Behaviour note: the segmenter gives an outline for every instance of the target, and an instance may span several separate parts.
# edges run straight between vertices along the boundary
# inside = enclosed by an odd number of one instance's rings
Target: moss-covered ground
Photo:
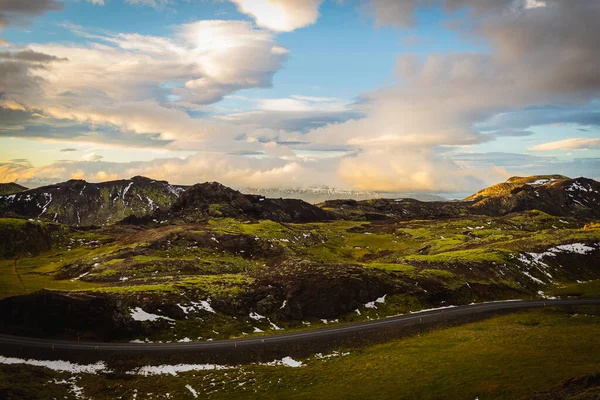
[[[373,222],[339,221],[303,224],[289,224],[270,221],[248,222],[224,218],[215,218],[204,224],[171,226],[148,229],[120,226],[84,231],[62,228],[55,231],[60,233],[51,250],[33,254],[22,253],[15,257],[0,259],[0,298],[33,292],[42,289],[105,293],[137,299],[163,297],[183,303],[208,298],[217,303],[244,306],[257,288],[255,284],[264,270],[277,271],[287,261],[285,272],[293,281],[295,271],[303,271],[305,263],[316,265],[312,271],[322,271],[322,279],[336,279],[326,271],[340,272],[340,266],[349,265],[373,271],[398,288],[375,307],[359,306],[357,310],[335,317],[340,323],[381,317],[439,305],[444,295],[461,303],[499,299],[536,297],[540,288],[538,282],[522,274],[517,255],[529,252],[543,252],[554,246],[572,243],[600,244],[600,225],[594,222],[554,217],[541,212],[533,211],[496,218],[473,216],[453,219]],[[201,329],[188,319],[178,320],[168,333],[158,333],[152,340],[175,340],[186,336],[219,338],[276,331],[270,321],[288,330],[325,325],[320,317],[308,318],[303,322],[277,318],[275,313],[260,322],[247,318],[243,324],[231,314],[227,316],[204,315],[205,323]],[[542,288],[546,296],[590,295],[590,288],[577,284],[573,276],[566,274],[556,277]],[[17,229],[28,223],[23,220],[0,219],[0,229]],[[592,267],[581,272],[581,280],[598,279]],[[531,272],[535,279],[547,279],[539,268]],[[491,289],[469,290],[476,283]],[[221,323],[225,328],[215,329]]]
[[[502,264],[511,262],[510,255],[519,252],[539,252],[560,244],[579,242],[600,242],[600,229],[598,224],[584,224],[574,220],[565,220],[539,212],[531,212],[502,218],[475,217],[448,220],[370,223],[345,221],[308,224],[282,224],[270,221],[242,222],[231,219],[213,219],[207,225],[120,233],[113,228],[108,232],[71,232],[67,241],[49,251],[33,256],[24,254],[18,258],[17,269],[26,285],[21,284],[15,275],[14,258],[0,260],[0,268],[3,278],[0,282],[0,297],[36,291],[41,288],[78,290],[90,287],[106,288],[110,291],[118,290],[112,286],[151,286],[153,280],[178,279],[184,276],[232,274],[247,275],[277,258],[310,261],[321,263],[351,263],[387,271],[397,271],[416,278],[419,274],[449,279],[453,273],[447,266],[453,264]],[[26,224],[24,220],[0,219],[0,228]],[[227,246],[220,243],[235,235],[251,239]],[[213,241],[199,243],[193,236],[208,235]],[[64,279],[58,279],[70,271],[75,275]],[[88,274],[78,279],[77,270]]]

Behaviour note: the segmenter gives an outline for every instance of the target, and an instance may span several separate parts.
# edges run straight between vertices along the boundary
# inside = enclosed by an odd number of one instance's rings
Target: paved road
[[[52,348],[58,350],[96,351],[134,352],[138,353],[161,352],[187,352],[195,350],[214,350],[258,346],[265,344],[291,344],[309,341],[313,339],[332,338],[392,327],[399,327],[452,319],[457,317],[488,312],[552,306],[589,305],[600,305],[600,299],[575,299],[565,300],[506,301],[476,304],[425,311],[404,315],[328,328],[323,328],[297,332],[258,337],[211,341],[180,343],[105,343],[60,341],[4,335],[0,335],[0,344],[6,344],[26,348]]]

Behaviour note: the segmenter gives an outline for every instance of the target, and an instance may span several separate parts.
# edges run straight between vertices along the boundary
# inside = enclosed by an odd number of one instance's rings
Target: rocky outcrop
[[[131,318],[126,308],[118,299],[99,294],[58,292],[43,290],[32,294],[7,298],[0,301],[0,331],[24,336],[43,337],[81,337],[90,340],[108,340],[121,339],[137,335],[142,331],[142,326]]]
[[[0,220],[0,257],[6,258],[36,255],[44,251],[50,250],[53,244],[60,240],[66,228],[56,224],[45,224],[28,221],[21,219],[4,218]]]
[[[289,261],[261,271],[257,279],[257,287],[276,288],[282,298],[272,298],[270,302],[268,297],[262,298],[259,303],[263,313],[279,312],[282,316],[291,320],[301,320],[305,318],[335,318],[352,311],[372,300],[398,289],[398,282],[394,282],[388,275],[381,271],[364,268],[354,265],[301,263]],[[285,307],[282,307],[282,301],[285,301]]]

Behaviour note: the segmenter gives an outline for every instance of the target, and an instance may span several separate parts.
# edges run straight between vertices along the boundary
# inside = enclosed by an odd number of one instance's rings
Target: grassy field
[[[156,399],[170,398],[185,399],[194,397],[186,385],[195,390],[199,398],[222,399],[364,399],[518,399],[537,391],[545,391],[566,379],[600,371],[600,324],[597,317],[600,308],[589,306],[567,310],[547,309],[522,312],[456,327],[442,328],[423,334],[361,349],[351,349],[348,355],[325,359],[309,358],[301,368],[250,365],[215,371],[200,371],[145,377],[116,372],[104,375],[58,373],[40,367],[0,365],[0,393],[6,394],[6,398],[75,398],[69,388],[74,384],[82,389],[83,397],[97,399],[132,398]]]

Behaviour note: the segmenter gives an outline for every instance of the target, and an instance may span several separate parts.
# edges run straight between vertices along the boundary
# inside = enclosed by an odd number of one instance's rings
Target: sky
[[[72,179],[96,182],[142,175],[179,184],[215,181],[237,188],[291,188],[324,186],[363,190],[446,193],[470,193],[515,175],[554,174],[600,178],[600,1],[582,0],[111,0],[0,0],[0,182],[16,181],[29,186]]]

